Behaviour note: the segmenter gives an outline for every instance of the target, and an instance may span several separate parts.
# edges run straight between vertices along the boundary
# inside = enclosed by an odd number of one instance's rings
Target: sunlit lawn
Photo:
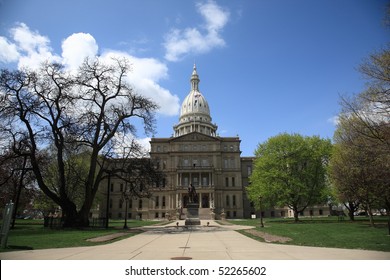
[[[19,250],[44,249],[51,248],[73,247],[82,246],[91,246],[103,243],[98,243],[87,241],[87,239],[106,235],[119,232],[127,232],[123,230],[124,220],[111,220],[108,229],[92,228],[80,230],[76,229],[52,229],[43,227],[43,220],[17,220],[16,223],[15,228],[10,230],[6,249],[0,249],[0,251]],[[160,223],[157,221],[148,221],[128,220],[127,225],[130,229],[136,227],[145,226]],[[136,234],[138,233],[130,230],[127,235],[120,238],[125,238]]]
[[[259,227],[259,220],[236,220],[231,222],[237,224],[256,226],[256,230],[265,232],[271,234],[290,238],[293,239],[285,244],[289,244],[322,247],[358,249],[374,250],[381,251],[390,251],[390,237],[387,226],[388,217],[378,217],[374,227],[369,226],[368,218],[358,218],[354,223],[347,220],[339,221],[334,217],[314,219],[305,218],[296,224],[292,219],[265,219],[265,228]],[[243,231],[240,232],[256,239],[261,239]]]

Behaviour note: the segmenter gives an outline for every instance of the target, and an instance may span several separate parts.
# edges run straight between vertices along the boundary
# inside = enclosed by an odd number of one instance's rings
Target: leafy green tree
[[[253,172],[250,178],[251,185],[248,188],[249,198],[257,204],[260,196],[264,206],[288,206],[294,213],[295,222],[299,220],[298,216],[299,212],[303,211],[309,206],[320,203],[324,203],[326,199],[327,182],[326,177],[326,168],[330,156],[332,145],[330,141],[322,139],[316,136],[310,137],[305,137],[298,134],[289,134],[285,133],[268,139],[265,143],[259,144],[255,153],[256,155]]]
[[[382,151],[383,146],[379,141],[379,145],[374,145],[373,139],[365,137],[361,132],[365,129],[360,127],[358,132],[356,128],[363,125],[357,120],[351,128],[353,120],[350,116],[347,120],[341,118],[334,137],[335,142],[333,154],[330,162],[329,169],[330,177],[338,197],[345,205],[348,209],[351,220],[353,220],[353,213],[357,210],[360,205],[368,212],[371,225],[374,225],[372,209],[384,208],[388,209],[388,202],[390,199],[390,155]]]

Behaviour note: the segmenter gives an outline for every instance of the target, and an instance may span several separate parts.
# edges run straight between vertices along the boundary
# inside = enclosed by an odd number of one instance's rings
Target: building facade
[[[249,218],[256,214],[253,205],[246,196],[246,190],[252,170],[253,157],[241,157],[240,142],[239,137],[220,137],[217,133],[217,125],[213,123],[208,102],[199,89],[200,80],[195,65],[190,80],[191,89],[181,105],[179,121],[173,128],[174,132],[171,138],[152,138],[150,142],[151,148],[150,157],[157,162],[158,167],[166,174],[166,180],[162,186],[152,189],[152,198],[134,198],[125,203],[123,199],[123,192],[126,186],[118,179],[112,178],[107,187],[103,187],[102,196],[107,198],[101,199],[100,216],[105,217],[104,211],[109,207],[109,217],[115,219],[127,218],[132,219],[184,219],[186,215],[186,207],[189,200],[188,189],[191,185],[195,187],[199,203],[199,215],[201,219]],[[292,217],[292,212],[287,208],[265,210],[262,216],[285,217]],[[325,206],[320,209],[316,209],[317,213],[309,212],[313,215],[326,215]]]

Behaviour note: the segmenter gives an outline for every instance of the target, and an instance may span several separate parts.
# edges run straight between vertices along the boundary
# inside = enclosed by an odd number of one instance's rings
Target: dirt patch
[[[274,242],[285,243],[292,240],[291,238],[278,236],[269,234],[264,232],[259,231],[252,229],[248,229],[250,230],[245,230],[245,232],[254,236],[256,236],[264,239],[265,242],[274,243]]]

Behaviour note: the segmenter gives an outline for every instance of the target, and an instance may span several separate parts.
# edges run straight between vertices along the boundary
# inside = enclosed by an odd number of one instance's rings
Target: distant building
[[[217,125],[212,122],[209,104],[199,89],[200,80],[195,65],[190,80],[191,88],[189,93],[182,103],[179,121],[173,128],[174,132],[173,136],[169,138],[152,138],[150,142],[151,146],[150,157],[157,162],[159,167],[166,175],[166,179],[163,185],[152,189],[152,198],[143,198],[131,199],[128,203],[127,215],[129,219],[181,219],[185,218],[188,199],[188,187],[191,185],[195,186],[199,203],[199,213],[200,219],[249,218],[256,214],[253,206],[246,196],[246,188],[251,174],[254,157],[241,157],[240,142],[239,137],[220,137],[217,133]],[[123,219],[126,214],[125,204],[122,198],[122,193],[124,189],[124,181],[111,177],[108,203],[109,211],[109,217],[113,219]],[[293,217],[292,211],[287,208],[270,209],[263,212],[264,217]],[[325,206],[311,208],[301,214],[309,216],[329,215],[329,208]],[[107,182],[103,182],[101,192],[102,199],[99,207],[101,217],[105,217],[107,192]]]

